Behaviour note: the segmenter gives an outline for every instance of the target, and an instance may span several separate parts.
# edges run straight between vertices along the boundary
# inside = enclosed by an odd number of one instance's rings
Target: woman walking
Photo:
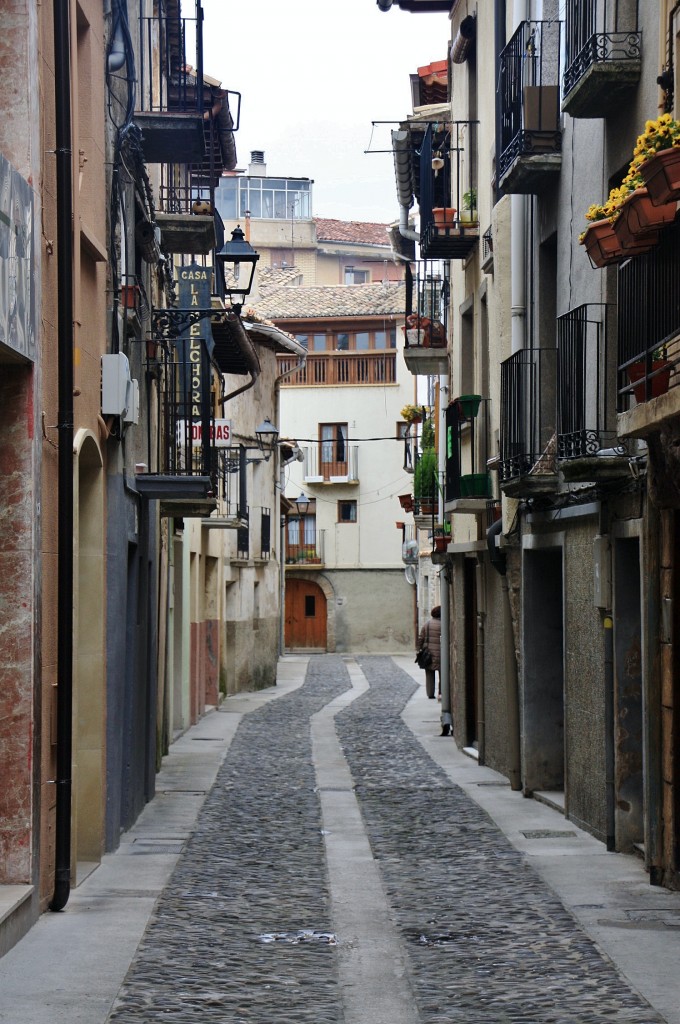
[[[427,698],[434,699],[435,694],[435,671],[438,675],[438,688],[437,693],[439,701],[441,697],[441,675],[440,666],[441,644],[441,606],[434,606],[431,611],[431,617],[422,628],[419,635],[419,647],[427,646],[432,656],[432,662],[429,668],[425,669],[426,677],[425,681]]]

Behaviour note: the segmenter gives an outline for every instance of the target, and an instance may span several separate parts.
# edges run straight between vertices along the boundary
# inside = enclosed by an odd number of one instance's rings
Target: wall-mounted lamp
[[[232,299],[232,305],[239,313],[242,306],[242,301],[251,291],[257,262],[261,256],[246,240],[241,227],[237,226],[232,232],[231,241],[226,242],[220,251],[216,253],[215,259],[222,265],[223,270],[229,266],[233,274],[233,282],[225,285],[225,291]],[[248,271],[248,275],[241,281],[240,269],[243,265]],[[241,301],[235,302],[234,296],[240,297]]]
[[[264,453],[264,461],[268,462],[279,436],[279,431],[271,422],[268,417],[256,428],[255,432],[259,448]]]
[[[298,498],[293,500],[292,503],[295,507],[299,518],[303,518],[308,511],[311,500],[303,491]]]
[[[434,172],[434,176],[437,177],[440,170],[442,170],[444,166],[444,160],[442,156],[440,151],[435,151],[432,157],[431,164],[432,168]]]

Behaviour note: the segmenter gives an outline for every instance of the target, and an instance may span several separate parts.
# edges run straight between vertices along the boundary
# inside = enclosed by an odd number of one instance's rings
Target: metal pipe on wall
[[[57,619],[57,711],[55,862],[54,890],[49,907],[54,912],[64,909],[70,895],[71,853],[73,662],[73,539],[74,517],[73,472],[74,407],[73,310],[73,231],[70,21],[69,0],[54,0],[55,95],[57,256],[58,430],[58,596]]]

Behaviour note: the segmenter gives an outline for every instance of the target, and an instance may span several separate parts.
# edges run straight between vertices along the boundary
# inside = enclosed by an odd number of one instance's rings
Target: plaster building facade
[[[394,3],[390,18],[416,11],[442,12],[439,52],[447,51],[448,95],[427,96],[393,133],[398,200],[403,210],[418,205],[420,258],[450,260],[449,345],[443,380],[452,400],[442,404],[440,472],[445,476],[444,512],[451,520],[452,543],[440,561],[447,586],[452,728],[458,743],[509,777],[513,786],[549,801],[612,849],[641,853],[653,884],[678,885],[677,617],[675,613],[677,504],[673,450],[677,412],[676,196],[667,182],[663,195],[649,169],[662,113],[675,114],[678,14],[675,5],[423,3]],[[641,196],[656,212],[651,220],[629,224]],[[607,204],[613,206],[589,213],[605,225],[586,232],[590,204]],[[615,241],[607,254],[595,245],[605,227]],[[481,398],[474,416],[461,398],[473,392]],[[419,352],[405,353],[416,374]]]

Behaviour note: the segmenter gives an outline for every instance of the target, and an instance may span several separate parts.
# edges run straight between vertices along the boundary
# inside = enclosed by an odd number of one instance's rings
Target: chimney
[[[264,151],[254,150],[256,151],[251,151],[251,161],[248,168],[248,175],[262,177],[266,177],[267,173]]]

